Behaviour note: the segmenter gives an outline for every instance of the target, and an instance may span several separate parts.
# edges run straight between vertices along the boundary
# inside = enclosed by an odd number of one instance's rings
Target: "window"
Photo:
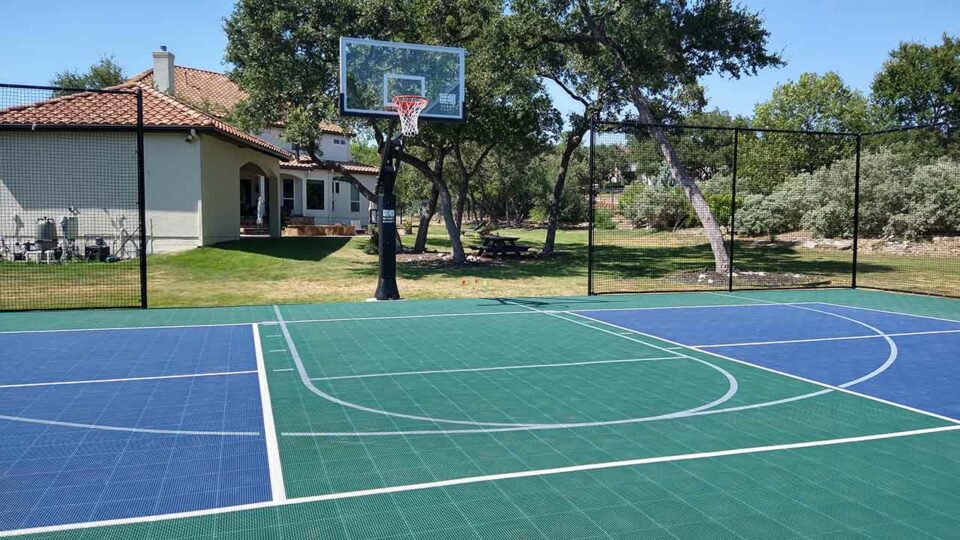
[[[294,212],[295,204],[295,187],[293,179],[283,179],[282,200],[282,208],[285,215],[290,215]]]
[[[350,211],[354,213],[360,213],[360,193],[358,189],[351,183],[350,196]]]
[[[307,180],[307,190],[306,194],[307,209],[312,210],[324,210],[325,208],[324,180]]]
[[[340,183],[339,181],[335,181],[334,184],[334,190],[335,194],[339,194],[340,192]]]
[[[335,145],[346,145],[346,139],[334,138],[333,141]]]

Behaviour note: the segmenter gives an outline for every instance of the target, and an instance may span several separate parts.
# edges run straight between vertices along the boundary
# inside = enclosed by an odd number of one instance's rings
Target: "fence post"
[[[729,262],[728,291],[732,292],[734,289],[734,256],[736,207],[738,166],[738,149],[739,127],[734,127],[733,162],[731,201],[730,232]]]
[[[144,309],[148,307],[146,229],[145,194],[144,149],[144,125],[143,102],[143,88],[138,88],[136,94],[137,136],[137,189],[140,239],[139,240],[139,255],[140,291],[140,307]]]
[[[595,216],[596,191],[595,182],[595,146],[596,116],[592,115],[590,119],[590,123],[588,171],[589,184],[588,227],[588,295],[594,295],[594,238]]]
[[[860,192],[861,188],[860,183],[861,152],[862,148],[862,135],[858,133],[856,137],[855,172],[854,200],[852,262],[851,288],[856,289],[857,285],[858,254],[859,234],[859,224]]]

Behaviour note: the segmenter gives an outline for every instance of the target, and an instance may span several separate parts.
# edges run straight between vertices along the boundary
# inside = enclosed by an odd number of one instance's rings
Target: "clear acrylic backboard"
[[[421,120],[446,121],[464,121],[465,49],[458,48],[389,42],[355,38],[340,37],[340,113],[347,116],[382,117],[397,117],[393,102],[394,95],[424,96],[429,100],[426,107],[419,115]]]

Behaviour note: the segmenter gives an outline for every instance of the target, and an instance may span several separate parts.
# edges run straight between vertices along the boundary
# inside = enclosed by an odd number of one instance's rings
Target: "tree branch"
[[[590,103],[586,99],[579,95],[575,93],[565,84],[557,77],[553,75],[544,73],[537,74],[541,77],[546,78],[551,80],[559,86],[568,96],[584,105],[585,107],[589,107]]]

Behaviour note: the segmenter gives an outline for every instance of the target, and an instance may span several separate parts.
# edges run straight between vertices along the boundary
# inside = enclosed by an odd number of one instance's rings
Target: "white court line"
[[[240,375],[257,373],[256,369],[245,371],[215,372],[206,373],[184,374],[122,378],[102,379],[95,379],[71,381],[42,382],[38,383],[24,383],[0,385],[0,389],[38,387],[85,384],[108,383],[140,381],[191,378],[222,376]]]
[[[279,368],[271,370],[274,372],[287,372],[292,371],[295,369],[291,368]]]
[[[326,318],[284,320],[284,324],[290,325],[294,324],[336,322],[367,321],[402,320],[429,318],[439,318],[485,316],[528,315],[532,313],[567,313],[571,310],[561,310],[539,309],[520,304],[509,304],[519,307],[526,308],[526,311],[508,311],[452,313],[407,315],[385,316]],[[677,306],[643,307],[591,308],[585,308],[581,311],[599,312],[604,311],[638,311],[674,309],[714,308],[737,307],[765,307],[769,305],[759,302],[747,304],[720,304]],[[280,321],[264,321],[258,324],[265,326],[279,325]],[[798,302],[795,304],[819,303],[821,302]]]
[[[411,315],[332,318],[286,320],[286,324],[389,320],[459,317],[512,315],[526,315],[534,312],[541,313],[565,313],[579,310],[542,310],[530,308],[535,311],[511,311],[451,313]],[[0,335],[9,334],[114,331],[168,329],[247,326],[255,323],[249,322],[241,323],[217,323],[186,325],[165,325],[143,326],[75,328],[67,329],[17,330],[0,331]],[[720,304],[677,306],[599,308],[587,308],[580,310],[593,312],[610,311],[639,311],[673,309],[686,309],[769,306],[759,299],[748,299],[753,302],[749,304]],[[825,302],[795,302],[791,304],[779,304],[777,305],[829,304]],[[270,326],[281,324],[277,321],[261,321],[255,324]],[[284,337],[279,334],[262,334],[264,338]],[[940,319],[952,322],[960,322],[947,319]],[[520,307],[528,307],[517,304],[511,304]]]
[[[178,329],[193,328],[227,327],[242,326],[248,326],[252,323],[247,322],[245,323],[218,323],[206,324],[184,325],[168,325],[146,326],[120,327],[104,327],[82,328],[58,329],[24,330],[14,330],[0,331],[0,335],[5,334],[25,334],[48,333],[73,332],[125,331],[130,330]]]
[[[513,370],[548,368],[605,364],[632,363],[638,362],[668,360],[685,360],[685,356],[675,355],[676,356],[662,357],[636,358],[611,360],[587,361],[565,363],[522,365],[476,368],[441,369],[435,370],[413,371],[351,375],[327,377],[312,377],[312,381],[322,381],[384,377],[435,374]]]
[[[873,339],[893,337],[928,335],[960,333],[960,329],[956,330],[919,331],[915,332],[889,333],[855,336],[846,336],[784,340],[752,342],[747,342],[714,344],[692,345],[689,347],[698,349],[705,348],[735,347],[742,346],[756,346],[784,344],[838,341],[850,340]]]
[[[267,351],[271,353],[287,352],[287,349],[273,349],[271,350]]]
[[[135,428],[116,426],[79,423],[49,420],[16,416],[0,415],[0,420],[4,420],[34,424],[64,427],[109,431],[153,434],[170,435],[224,436],[260,436],[259,432],[231,432],[209,431],[181,430],[156,429],[148,428]]]
[[[651,417],[633,418],[596,422],[560,423],[515,423],[481,422],[412,415],[373,408],[340,399],[317,388],[309,376],[278,307],[274,306],[278,322],[286,340],[302,383],[310,392],[330,402],[354,409],[381,415],[438,423],[464,425],[487,428],[508,428],[565,429],[569,428],[605,426],[649,421],[654,419],[679,417],[714,407],[730,399],[736,394],[738,387],[736,379],[724,369],[704,360],[680,353],[681,356],[720,372],[728,380],[728,390],[723,396],[709,403],[685,410]],[[654,349],[664,350],[656,345],[645,344]],[[616,335],[618,334],[601,329],[594,329]],[[534,313],[542,313],[532,308],[528,308]],[[633,338],[626,336],[619,336],[632,341]],[[321,432],[318,436],[327,436]],[[557,318],[564,318],[554,314]]]
[[[871,308],[838,304],[827,302],[813,302],[813,303],[832,306],[834,307],[845,308],[868,311],[918,318],[949,322],[960,324],[960,320],[923,315]]]
[[[639,331],[635,331],[636,334],[696,351],[708,355],[727,360],[743,365],[777,374],[825,388],[842,392],[928,416],[960,425],[960,420],[915,408],[873,396],[857,392],[840,386],[836,386],[756,364],[707,350],[696,349],[668,339]],[[618,325],[576,313],[571,314],[602,324],[617,328],[626,329]]]
[[[252,326],[261,401],[265,434],[266,447],[268,459],[268,465],[270,476],[272,500],[276,502],[284,501],[287,499],[277,438],[274,418],[270,396],[265,364],[259,332],[259,327],[256,323]]]
[[[234,506],[158,515],[153,515],[89,522],[47,526],[16,530],[0,531],[0,537],[89,529],[95,527],[155,522],[168,520],[230,513],[240,511],[388,494],[512,479],[534,477],[662,463],[680,462],[731,456],[767,453],[885,440],[960,430],[960,424],[939,427],[887,433],[743,448],[605,462],[459,478],[414,484],[376,488],[288,499],[283,502],[267,501]]]

